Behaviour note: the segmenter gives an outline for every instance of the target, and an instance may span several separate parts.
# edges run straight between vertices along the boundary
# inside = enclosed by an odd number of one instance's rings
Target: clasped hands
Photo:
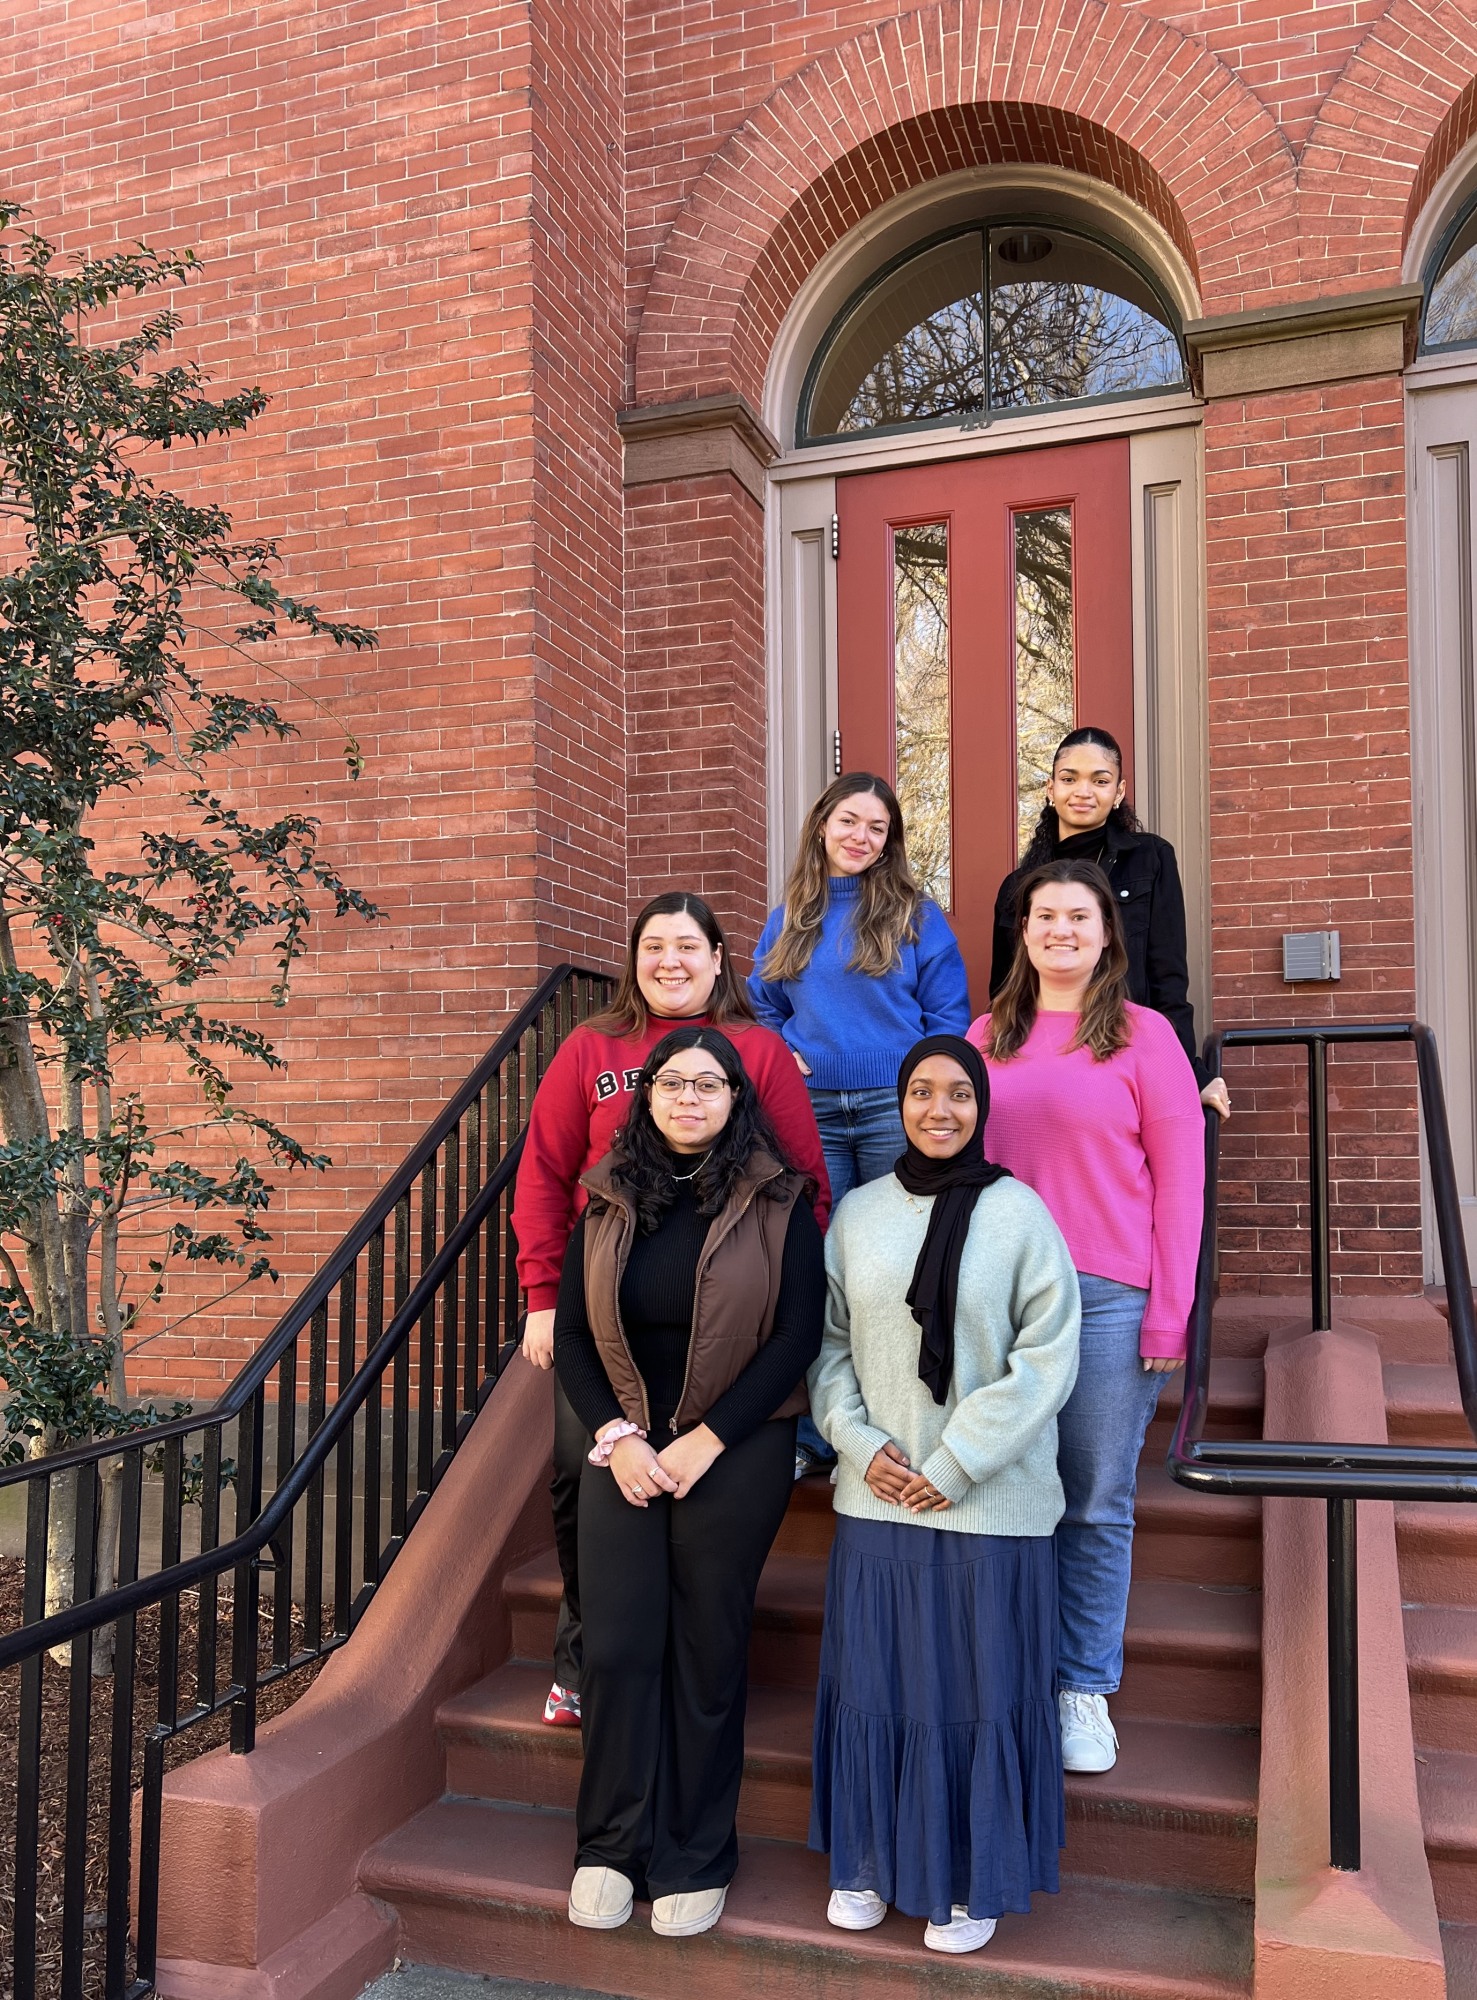
[[[663,1493],[680,1500],[688,1494],[726,1447],[705,1423],[679,1435],[658,1454],[643,1437],[632,1435],[621,1439],[613,1449],[607,1464],[628,1503],[642,1509]]]
[[[875,1454],[865,1474],[866,1485],[881,1499],[907,1508],[911,1511],[936,1511],[950,1507],[953,1503],[929,1483],[921,1472],[913,1472],[906,1456],[896,1444],[889,1440]]]

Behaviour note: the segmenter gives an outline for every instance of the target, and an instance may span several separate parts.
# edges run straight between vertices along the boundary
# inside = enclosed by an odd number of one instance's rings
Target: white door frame
[[[1202,451],[1199,403],[1184,390],[1170,396],[1088,410],[1045,412],[968,431],[965,427],[788,452],[771,467],[767,521],[769,864],[770,901],[777,901],[806,810],[833,773],[838,714],[836,642],[836,565],[831,553],[836,477],[842,473],[1124,435],[1130,440],[1137,807],[1146,824],[1175,845],[1185,886],[1191,995],[1202,1034],[1211,1028],[1208,772]]]
[[[1471,490],[1477,453],[1477,368],[1470,359],[1431,358],[1412,367],[1406,377],[1414,893],[1418,1013],[1436,1034],[1469,1255],[1477,1256],[1477,854],[1472,833],[1477,819],[1477,685],[1474,681],[1474,603],[1477,599]],[[1427,1280],[1442,1281],[1428,1180],[1423,1168],[1423,1221]]]

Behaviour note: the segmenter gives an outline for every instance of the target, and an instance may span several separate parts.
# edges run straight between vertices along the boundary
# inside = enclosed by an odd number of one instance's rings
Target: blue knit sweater
[[[899,967],[881,978],[849,970],[852,923],[860,895],[861,877],[832,877],[828,907],[810,964],[798,979],[779,982],[764,981],[759,970],[781,931],[784,906],[772,911],[760,940],[748,988],[759,1019],[777,1032],[808,1063],[812,1088],[848,1090],[895,1087],[901,1058],[920,1037],[937,1032],[963,1033],[971,1018],[965,969],[959,947],[944,915],[932,901],[922,903],[917,941],[903,944]]]

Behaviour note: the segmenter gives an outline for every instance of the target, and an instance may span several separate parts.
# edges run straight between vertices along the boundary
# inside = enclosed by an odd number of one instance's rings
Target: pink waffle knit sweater
[[[1194,1075],[1171,1025],[1158,1013],[1130,1003],[1131,1045],[1104,1063],[1084,1048],[1065,1050],[1079,1021],[1076,1013],[1039,1013],[1024,1047],[1007,1062],[987,1058],[991,1097],[984,1150],[1040,1195],[1064,1236],[1076,1270],[1148,1290],[1139,1349],[1145,1357],[1184,1357],[1201,1232],[1204,1176],[1204,1120]],[[989,1015],[972,1022],[967,1039],[985,1050]]]

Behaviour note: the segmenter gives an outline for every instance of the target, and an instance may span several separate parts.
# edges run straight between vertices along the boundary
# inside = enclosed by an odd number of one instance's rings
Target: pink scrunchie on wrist
[[[603,1467],[607,1465],[615,1445],[627,1437],[634,1436],[645,1438],[647,1434],[641,1427],[628,1420],[623,1420],[607,1431],[601,1439],[597,1440],[587,1456],[590,1464]]]

